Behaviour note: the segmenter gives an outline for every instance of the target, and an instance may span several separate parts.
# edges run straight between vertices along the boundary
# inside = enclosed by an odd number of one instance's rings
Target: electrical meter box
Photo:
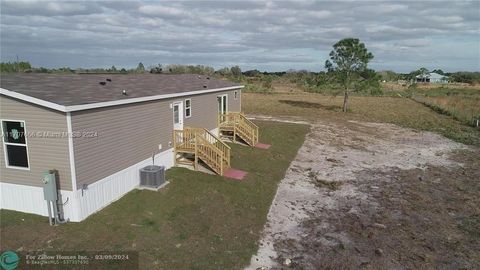
[[[58,197],[57,194],[56,173],[55,171],[48,171],[43,173],[43,175],[42,179],[43,185],[44,199],[48,201],[56,201]]]

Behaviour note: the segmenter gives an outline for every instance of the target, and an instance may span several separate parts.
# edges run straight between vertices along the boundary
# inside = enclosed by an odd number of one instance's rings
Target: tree
[[[381,77],[378,73],[371,69],[366,68],[366,69],[362,71],[359,75],[360,77],[359,81],[355,85],[355,91],[369,91],[369,94],[373,96],[380,95],[384,94],[383,93],[382,88],[380,83]]]
[[[31,63],[22,61],[23,62],[1,62],[0,65],[0,72],[22,72],[33,69],[32,68]]]
[[[238,77],[242,75],[242,72],[240,67],[238,66],[232,66],[234,67],[230,67],[232,68],[230,69],[233,76]]]
[[[480,83],[480,72],[455,72],[450,75],[452,81],[457,82],[463,83],[476,84]]]
[[[161,64],[156,65],[158,66],[154,66],[150,68],[150,73],[155,74],[161,74],[163,72],[163,68]]]
[[[359,39],[353,38],[347,38],[339,41],[333,45],[333,50],[329,53],[330,59],[325,62],[325,68],[330,72],[335,73],[340,81],[344,88],[344,94],[343,111],[347,113],[348,105],[348,96],[351,89],[351,84],[359,79],[361,73],[367,69],[368,62],[374,57],[372,53],[368,52],[364,44],[359,41]]]
[[[425,67],[421,67],[418,71],[419,74],[424,75],[428,74],[429,72],[430,71],[426,68]]]
[[[400,78],[399,74],[395,73],[394,71],[388,70],[383,70],[385,71],[380,71],[376,73],[380,76],[380,79],[388,82],[395,81],[396,81]]]
[[[138,73],[143,73],[145,72],[145,68],[143,64],[143,63],[140,62],[137,67],[135,71]]]
[[[217,73],[223,76],[227,76],[231,74],[231,69],[227,67],[223,67],[225,68],[222,68],[216,71],[216,73]]]
[[[435,69],[431,72],[436,73],[441,75],[445,75],[444,71],[441,69]]]
[[[249,70],[244,72],[244,75],[248,77],[256,77],[260,75],[262,73],[256,69],[254,70]]]
[[[429,74],[429,70],[427,68],[423,67],[422,67],[416,71],[413,72],[414,77],[413,78],[416,82],[416,76],[421,75],[422,82],[426,82],[427,76]]]

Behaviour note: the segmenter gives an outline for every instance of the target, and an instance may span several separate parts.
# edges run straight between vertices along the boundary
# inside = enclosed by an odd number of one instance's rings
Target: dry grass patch
[[[243,110],[249,114],[266,115],[282,117],[296,117],[312,121],[319,120],[326,120],[348,124],[349,120],[392,123],[401,126],[420,130],[433,131],[441,134],[453,140],[472,145],[480,145],[480,129],[467,126],[449,116],[436,113],[435,111],[411,99],[398,97],[370,97],[356,96],[350,97],[350,112],[346,114],[341,112],[343,97],[334,97],[311,93],[279,94],[266,94],[244,93],[242,102]]]

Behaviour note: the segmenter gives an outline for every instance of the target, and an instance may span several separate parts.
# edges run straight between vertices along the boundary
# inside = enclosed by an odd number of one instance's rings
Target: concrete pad
[[[243,180],[244,178],[247,174],[247,172],[230,168],[224,174],[225,177],[237,180]]]
[[[253,147],[261,149],[268,149],[272,146],[270,144],[258,143]]]
[[[165,181],[164,183],[157,187],[140,186],[137,186],[136,189],[140,190],[144,190],[157,191],[161,189],[162,188],[163,188],[170,183],[169,181]]]

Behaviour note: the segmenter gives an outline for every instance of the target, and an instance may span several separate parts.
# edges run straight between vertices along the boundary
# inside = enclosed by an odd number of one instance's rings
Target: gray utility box
[[[42,179],[43,185],[44,199],[48,201],[57,201],[58,197],[57,191],[56,176],[56,172],[54,171],[48,171],[43,173]]]
[[[150,165],[140,169],[140,186],[155,188],[159,187],[160,186],[165,183],[165,166]]]

